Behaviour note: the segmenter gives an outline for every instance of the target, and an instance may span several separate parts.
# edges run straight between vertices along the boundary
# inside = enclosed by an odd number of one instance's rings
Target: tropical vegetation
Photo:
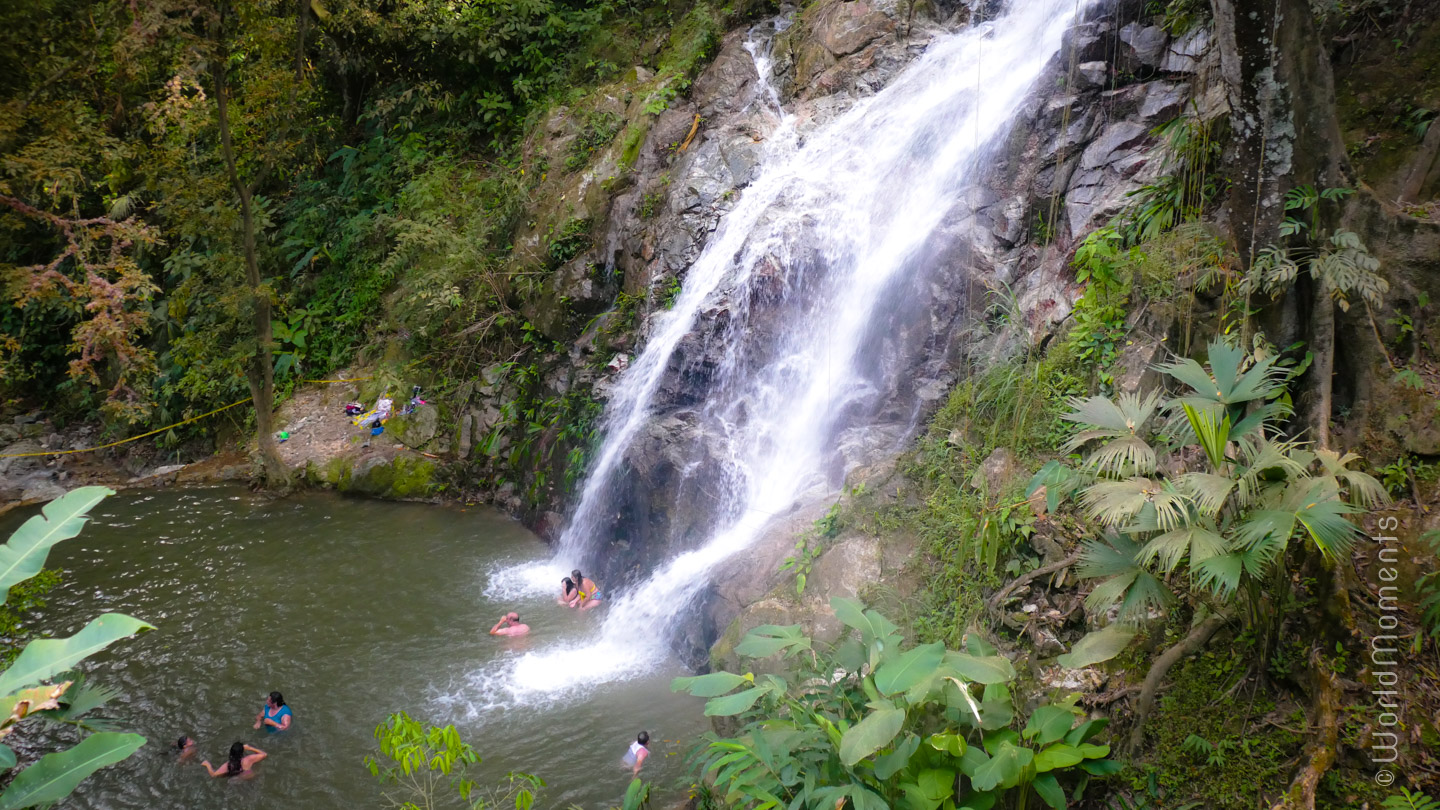
[[[64,799],[92,772],[126,759],[146,742],[143,736],[113,730],[114,722],[92,714],[117,694],[87,681],[74,668],[87,658],[152,626],[136,618],[109,612],[95,619],[69,638],[32,640],[0,675],[0,740],[38,721],[77,728],[82,736],[78,744],[47,754],[18,770],[0,795],[0,808],[21,808],[52,805]],[[80,487],[47,504],[41,513],[27,520],[0,549],[0,600],[7,598],[14,587],[41,572],[52,547],[79,534],[91,509],[114,492],[104,487]],[[9,746],[0,742],[0,772],[18,768],[17,756]]]

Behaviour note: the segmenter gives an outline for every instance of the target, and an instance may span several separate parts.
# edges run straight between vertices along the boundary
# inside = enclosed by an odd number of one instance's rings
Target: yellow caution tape
[[[251,401],[249,397],[203,414],[149,432],[99,446],[74,450],[54,451],[0,455],[0,458],[10,458],[44,456],[84,453],[113,447],[131,442],[154,435],[185,424],[196,421]]]
[[[99,446],[75,450],[53,451],[12,454],[0,454],[0,458],[10,458],[31,457],[76,454],[111,448],[161,433],[176,427],[196,421],[251,401],[249,397],[211,411],[149,432]],[[349,378],[332,380],[301,380],[301,382],[316,383],[331,383],[365,381],[373,378]]]

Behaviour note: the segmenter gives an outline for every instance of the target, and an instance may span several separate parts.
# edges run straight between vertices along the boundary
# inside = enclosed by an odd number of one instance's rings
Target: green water
[[[455,723],[485,759],[482,772],[495,781],[512,769],[535,773],[550,783],[536,807],[605,808],[618,803],[630,777],[619,761],[638,729],[648,729],[655,740],[646,772],[662,799],[682,797],[687,747],[706,726],[698,701],[667,689],[679,665],[662,663],[650,674],[555,699],[514,698],[505,681],[505,663],[526,651],[586,638],[596,631],[605,609],[579,614],[540,597],[501,605],[483,593],[491,570],[547,557],[547,548],[519,524],[492,510],[366,502],[313,493],[279,500],[233,488],[124,492],[100,504],[82,535],[55,548],[49,563],[64,570],[64,581],[30,623],[46,633],[66,636],[103,611],[125,612],[155,624],[158,629],[117,645],[86,666],[99,682],[122,692],[110,710],[122,729],[139,732],[151,740],[134,758],[92,776],[64,806],[82,808],[358,808],[386,806],[362,760],[375,749],[372,731],[390,712],[402,709],[427,722]],[[198,764],[181,764],[163,749],[182,733],[198,737],[201,755],[219,763],[232,740],[244,740],[270,752],[252,781],[209,779]],[[292,731],[269,735],[251,729],[265,693],[280,689],[296,714]],[[533,629],[528,638],[499,640],[485,632],[505,609],[516,609]],[[28,732],[15,747],[35,753],[55,739]],[[0,522],[3,538],[25,515],[6,515]]]

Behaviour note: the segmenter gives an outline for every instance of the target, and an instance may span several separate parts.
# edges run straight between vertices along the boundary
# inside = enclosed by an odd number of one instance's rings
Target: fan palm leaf
[[[1213,526],[1206,526],[1197,522],[1158,535],[1147,542],[1138,555],[1137,562],[1145,566],[1157,561],[1162,572],[1169,573],[1189,554],[1191,568],[1209,558],[1222,555],[1228,551],[1228,545],[1223,537],[1214,530]]]
[[[1218,516],[1232,493],[1237,489],[1237,481],[1229,476],[1203,472],[1193,472],[1179,475],[1174,480],[1174,486],[1180,491],[1186,494],[1200,514],[1213,519]]]
[[[1389,502],[1389,497],[1383,485],[1373,477],[1363,472],[1349,469],[1350,464],[1361,459],[1357,454],[1349,452],[1342,455],[1338,452],[1322,448],[1316,450],[1315,455],[1320,464],[1324,478],[1333,481],[1336,488],[1343,488],[1347,493],[1349,500],[1368,509],[1373,509]]]
[[[1182,523],[1186,513],[1187,501],[1183,494],[1167,483],[1140,476],[1136,476],[1123,481],[1102,481],[1081,492],[1081,501],[1091,516],[1109,526],[1116,526],[1136,520],[1148,505],[1156,511],[1153,519],[1155,528],[1162,531],[1174,528]]]
[[[1064,446],[1065,452],[1073,452],[1096,440],[1109,440],[1087,458],[1086,464],[1098,470],[1115,475],[1152,472],[1156,464],[1156,453],[1144,437],[1146,426],[1160,404],[1159,392],[1152,392],[1144,397],[1134,394],[1122,394],[1117,401],[1101,396],[1093,396],[1085,399],[1075,398],[1070,401],[1071,412],[1061,417],[1082,427]]]
[[[1193,359],[1185,358],[1156,366],[1158,370],[1194,389],[1195,397],[1230,407],[1254,401],[1268,401],[1284,389],[1284,371],[1275,366],[1279,356],[1259,357],[1248,369],[1242,370],[1249,355],[1244,349],[1228,345],[1222,341],[1214,341],[1208,345],[1209,365],[1208,370]]]
[[[1164,608],[1174,599],[1173,595],[1161,581],[1135,561],[1141,547],[1130,538],[1123,533],[1109,535],[1105,540],[1090,540],[1084,541],[1077,570],[1080,576],[1089,579],[1104,579],[1086,598],[1087,609],[1093,613],[1103,613],[1118,602],[1120,618],[1128,618],[1147,614],[1150,610]]]

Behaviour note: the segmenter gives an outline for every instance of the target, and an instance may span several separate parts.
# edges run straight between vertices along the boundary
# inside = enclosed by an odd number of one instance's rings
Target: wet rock
[[[43,480],[31,483],[25,488],[20,496],[20,500],[28,502],[47,502],[63,496],[67,490],[54,481]]]
[[[1166,44],[1170,38],[1160,26],[1143,26],[1138,23],[1132,22],[1121,28],[1119,32],[1120,41],[1130,46],[1130,55],[1143,66],[1153,68],[1159,67],[1160,62],[1166,52]]]
[[[1162,71],[1176,73],[1194,73],[1200,70],[1209,52],[1211,42],[1209,28],[1202,25],[1196,27],[1178,39],[1171,42],[1165,50],[1159,67]]]
[[[1110,67],[1108,62],[1098,60],[1078,64],[1075,73],[1075,89],[1080,90],[1102,89],[1108,84]]]

